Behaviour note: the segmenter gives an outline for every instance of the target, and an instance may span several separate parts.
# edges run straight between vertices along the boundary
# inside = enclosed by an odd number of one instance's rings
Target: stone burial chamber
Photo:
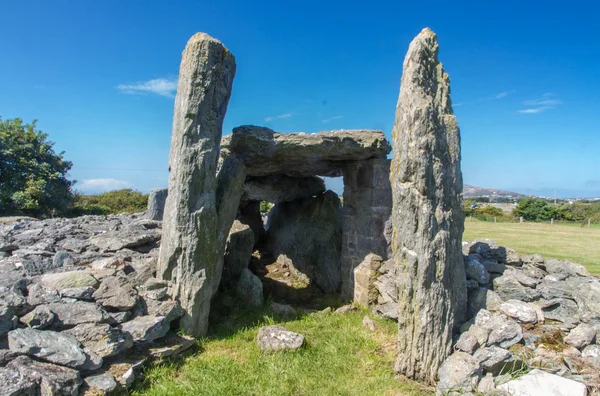
[[[391,148],[382,131],[362,130],[344,130],[315,133],[277,133],[266,127],[240,126],[221,139],[219,167],[232,160],[244,167],[245,175],[242,185],[232,189],[237,195],[222,197],[230,201],[228,207],[237,207],[236,219],[231,226],[224,248],[218,247],[225,254],[218,277],[214,282],[234,287],[249,277],[242,277],[243,269],[248,268],[254,249],[262,250],[305,285],[316,286],[323,293],[341,293],[348,301],[354,297],[354,270],[370,252],[387,259],[389,247],[384,236],[384,228],[391,212],[391,192],[389,180],[389,162],[386,158]],[[149,200],[147,216],[154,219],[163,212],[161,205],[169,196],[164,189],[153,191]],[[326,191],[324,180],[319,176],[344,177],[343,203],[335,192]],[[266,219],[259,211],[262,200],[274,204]]]
[[[221,158],[234,156],[242,160],[247,170],[241,201],[242,208],[250,206],[258,210],[257,200],[276,204],[269,213],[266,226],[264,245],[278,263],[290,269],[294,275],[308,283],[315,283],[324,293],[336,293],[341,291],[346,299],[352,299],[354,268],[371,252],[386,257],[387,244],[383,235],[385,221],[389,218],[391,209],[391,193],[389,181],[389,161],[385,158],[392,148],[382,132],[366,130],[343,130],[311,134],[303,133],[277,133],[265,127],[243,126],[234,129],[232,134],[224,137],[221,143]],[[343,205],[335,192],[325,190],[324,181],[319,176],[344,176]],[[237,218],[262,235],[261,225],[249,220],[259,214],[249,215],[247,210]]]

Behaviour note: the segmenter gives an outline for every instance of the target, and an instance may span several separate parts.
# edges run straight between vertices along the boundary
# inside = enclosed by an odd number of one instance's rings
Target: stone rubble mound
[[[86,216],[70,219],[24,220],[0,226],[0,380],[4,384],[0,394],[40,394],[73,395],[86,393],[102,394],[130,387],[143,361],[150,359],[161,359],[173,356],[193,346],[194,339],[174,333],[183,311],[179,303],[171,299],[171,283],[154,279],[161,231],[161,222],[150,220],[142,214],[112,216]]]
[[[438,394],[463,394],[467,393],[528,395],[533,394],[562,395],[587,395],[587,389],[597,392],[600,387],[600,346],[598,342],[600,327],[600,279],[593,276],[581,265],[571,262],[544,258],[539,255],[521,255],[512,249],[500,246],[489,240],[477,240],[463,245],[465,271],[467,279],[469,321],[461,325],[461,334],[455,338],[453,346],[454,352],[439,369]],[[525,376],[514,375],[527,372]],[[545,388],[549,393],[542,393]]]

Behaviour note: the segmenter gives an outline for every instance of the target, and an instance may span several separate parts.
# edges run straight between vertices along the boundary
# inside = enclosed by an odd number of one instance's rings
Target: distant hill
[[[463,191],[463,195],[465,198],[484,197],[491,197],[514,198],[516,199],[524,197],[526,195],[518,193],[488,188],[484,188],[467,185],[464,185]]]

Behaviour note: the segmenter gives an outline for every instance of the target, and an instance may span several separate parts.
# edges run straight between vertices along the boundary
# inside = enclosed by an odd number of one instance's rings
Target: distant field
[[[600,229],[596,226],[590,229],[578,225],[568,224],[552,225],[545,223],[496,223],[467,219],[465,223],[465,231],[463,239],[469,241],[478,238],[488,238],[504,246],[510,247],[522,254],[531,254],[538,253],[547,258],[557,258],[579,263],[585,266],[589,271],[597,274],[600,273]]]

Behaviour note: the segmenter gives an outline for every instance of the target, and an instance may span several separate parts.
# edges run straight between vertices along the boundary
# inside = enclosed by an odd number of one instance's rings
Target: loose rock
[[[282,326],[267,326],[259,329],[257,337],[257,342],[260,349],[264,351],[295,350],[301,348],[304,342],[304,337],[300,334],[288,331]]]

